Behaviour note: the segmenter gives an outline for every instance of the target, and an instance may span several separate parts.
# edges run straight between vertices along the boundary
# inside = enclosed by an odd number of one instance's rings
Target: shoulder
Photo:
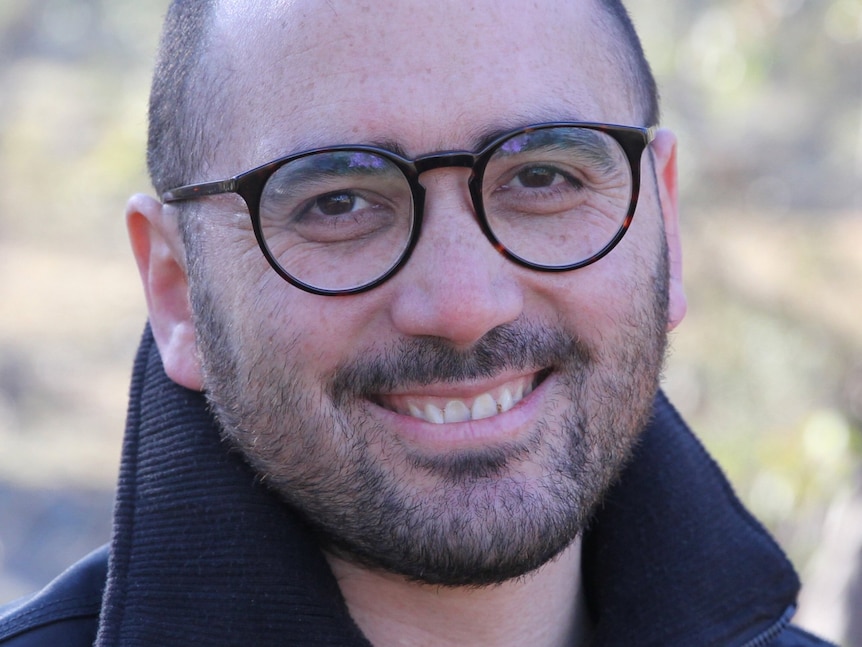
[[[795,626],[790,626],[782,632],[777,641],[774,643],[775,647],[833,647],[833,644],[816,637]]]
[[[107,575],[108,547],[104,545],[71,567],[39,592],[31,596],[0,606],[0,644],[4,647],[80,647],[93,645],[97,631],[103,591]]]

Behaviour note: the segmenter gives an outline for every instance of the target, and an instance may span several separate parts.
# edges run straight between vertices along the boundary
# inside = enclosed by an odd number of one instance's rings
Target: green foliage
[[[679,130],[684,144],[683,166],[686,197],[692,205],[729,204],[784,212],[797,209],[837,211],[862,208],[862,60],[862,0],[720,0],[680,2],[630,3],[665,96],[665,123]]]
[[[832,500],[850,488],[852,471],[858,469],[862,418],[862,268],[862,74],[862,0],[655,0],[630,3],[663,92],[664,124],[679,133],[689,316],[675,335],[666,388],[730,474],[740,494],[780,537],[796,562],[803,567],[820,539],[819,528]],[[18,0],[0,3],[0,270],[0,480],[28,483],[82,484],[111,488],[115,475],[128,368],[145,312],[123,225],[123,205],[129,193],[149,190],[144,168],[146,94],[165,0]]]

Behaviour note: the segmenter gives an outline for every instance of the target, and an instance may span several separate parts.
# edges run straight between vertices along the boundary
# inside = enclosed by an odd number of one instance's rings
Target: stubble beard
[[[653,275],[630,287],[634,305],[610,347],[592,348],[562,326],[517,321],[494,329],[468,351],[454,350],[444,339],[403,339],[384,351],[353,359],[339,367],[324,386],[310,383],[294,353],[291,340],[274,347],[234,340],[205,279],[192,280],[192,298],[207,395],[224,436],[241,450],[254,469],[316,532],[323,548],[349,561],[425,583],[446,586],[486,586],[528,574],[559,554],[583,531],[605,492],[619,475],[650,416],[666,349],[668,263],[665,249]],[[398,386],[460,381],[497,375],[506,370],[532,369],[553,366],[554,388],[552,400],[566,405],[542,419],[525,439],[488,450],[429,456],[411,451],[369,415],[370,396]]]

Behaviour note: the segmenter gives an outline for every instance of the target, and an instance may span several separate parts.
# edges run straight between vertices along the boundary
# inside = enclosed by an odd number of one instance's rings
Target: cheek
[[[631,305],[634,287],[629,280],[631,264],[614,257],[616,249],[610,255],[590,266],[567,273],[540,275],[535,282],[542,282],[542,287],[532,291],[542,299],[542,307],[547,310],[549,319],[552,324],[558,323],[585,340],[594,340],[608,336],[617,325],[623,314]]]
[[[648,239],[649,243],[625,245],[626,237],[610,254],[590,266],[568,273],[541,275],[533,281],[540,285],[532,294],[542,300],[534,309],[544,308],[550,322],[560,324],[596,349],[630,343],[631,337],[645,334],[644,324],[651,329],[656,309],[656,295],[661,283],[655,279],[661,267],[660,258],[661,248]]]
[[[257,244],[247,213],[237,211],[225,227],[223,223],[207,232],[206,271],[214,292],[218,294],[220,309],[229,319],[244,342],[259,343],[265,341],[288,340],[299,355],[314,360],[315,364],[333,364],[344,357],[346,351],[357,348],[362,343],[368,345],[380,337],[385,325],[383,310],[386,290],[385,286],[368,293],[350,296],[328,297],[310,294],[291,285],[273,270]]]
[[[274,367],[281,365],[304,381],[307,387],[315,390],[324,386],[332,377],[336,369],[361,352],[367,352],[382,335],[380,326],[374,324],[374,316],[361,297],[328,297],[309,294],[287,283],[268,266],[255,281],[246,283],[242,289],[234,290],[231,306],[240,348],[255,348],[258,353],[247,353]],[[255,366],[248,366],[246,372],[255,372]]]

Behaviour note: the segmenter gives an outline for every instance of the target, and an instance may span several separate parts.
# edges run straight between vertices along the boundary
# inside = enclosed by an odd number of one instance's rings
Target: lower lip
[[[548,376],[529,394],[508,411],[483,419],[458,423],[435,424],[377,406],[376,412],[395,433],[410,444],[436,451],[446,451],[484,447],[491,444],[521,440],[532,430],[540,413],[540,408],[553,376]]]

